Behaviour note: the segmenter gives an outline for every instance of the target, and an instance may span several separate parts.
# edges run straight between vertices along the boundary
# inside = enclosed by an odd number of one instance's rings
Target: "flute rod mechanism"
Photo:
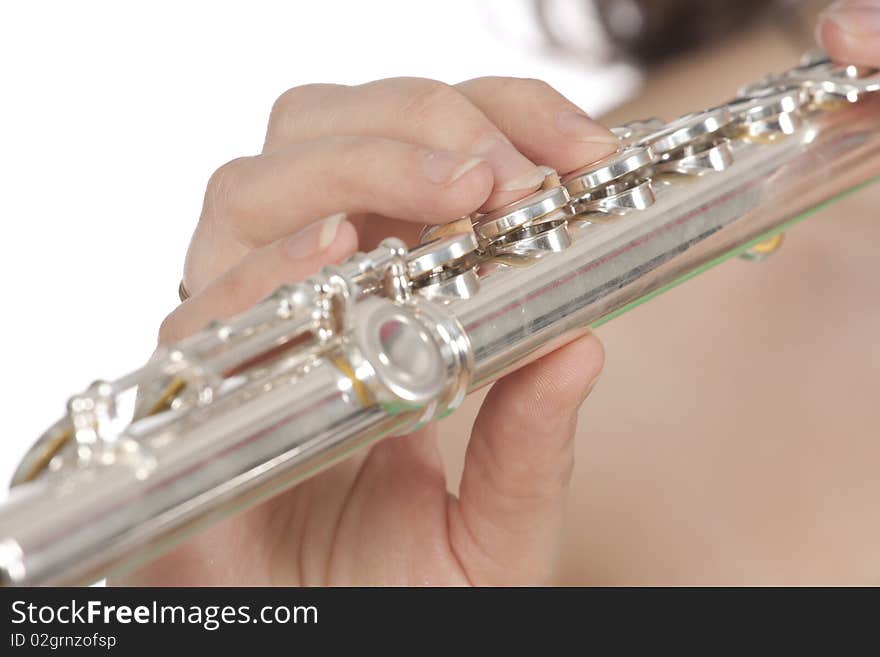
[[[798,67],[745,88],[727,104],[665,123],[654,119],[614,128],[622,143],[616,154],[560,178],[549,169],[543,189],[505,208],[427,230],[413,249],[391,238],[375,250],[282,289],[249,310],[160,351],[142,368],[116,381],[100,381],[69,401],[67,414],[37,441],[15,474],[10,499],[0,507],[0,581],[6,584],[86,584],[159,555],[202,527],[281,492],[382,437],[409,432],[456,409],[465,395],[733,253],[766,256],[767,241],[810,209],[880,177],[880,73],[812,57]]]

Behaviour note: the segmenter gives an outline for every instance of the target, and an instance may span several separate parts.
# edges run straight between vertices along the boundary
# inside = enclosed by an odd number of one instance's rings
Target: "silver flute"
[[[86,584],[154,558],[201,528],[276,495],[381,438],[408,433],[453,411],[469,393],[733,254],[759,258],[774,250],[784,229],[816,207],[880,176],[880,70],[833,63],[814,53],[796,67],[744,88],[729,103],[665,123],[654,118],[614,128],[621,142],[617,153],[561,178],[547,168],[544,188],[511,206],[426,230],[414,249],[393,238],[301,283],[288,285],[241,314],[158,351],[144,367],[115,381],[98,381],[68,402],[67,413],[36,442],[15,472],[9,499],[0,509],[0,581],[6,585]]]

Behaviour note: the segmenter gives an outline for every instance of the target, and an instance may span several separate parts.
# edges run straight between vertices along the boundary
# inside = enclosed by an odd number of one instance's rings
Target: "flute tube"
[[[654,180],[655,205],[613,220],[589,221],[590,217],[570,220],[571,246],[518,264],[494,264],[480,270],[480,291],[472,297],[438,305],[466,333],[471,351],[470,389],[478,388],[606,319],[761,238],[778,231],[806,211],[880,175],[880,99],[873,97],[834,111],[812,113],[790,136],[771,142],[733,141],[733,163],[723,172],[697,176],[663,175]],[[162,432],[145,442],[141,472],[127,463],[73,472],[61,485],[51,477],[18,487],[0,510],[0,579],[10,584],[83,584],[158,555],[209,523],[277,494],[378,439],[411,426],[413,413],[390,414],[357,394],[351,377],[325,359],[291,382],[279,381],[250,395],[239,395],[168,423],[164,430],[175,437],[164,441]]]

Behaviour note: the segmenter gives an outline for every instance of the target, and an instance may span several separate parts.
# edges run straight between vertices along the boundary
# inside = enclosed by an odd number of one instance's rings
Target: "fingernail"
[[[880,1],[870,0],[843,0],[833,4],[822,13],[819,24],[824,20],[830,20],[843,31],[855,34],[872,34],[880,32]],[[817,34],[822,33],[817,27]]]
[[[284,248],[288,256],[295,259],[300,259],[308,257],[325,250],[334,240],[337,234],[340,223],[346,217],[345,213],[337,213],[310,225],[301,231],[287,238]]]
[[[525,190],[535,188],[543,182],[545,173],[514,148],[512,144],[499,137],[493,135],[484,139],[478,143],[475,150],[491,165],[495,176],[495,190],[503,191]]]
[[[618,137],[588,117],[585,113],[570,109],[566,109],[557,114],[556,125],[557,129],[562,135],[580,142],[600,144],[609,146],[609,152],[619,146],[620,141]]]
[[[481,157],[467,157],[453,152],[443,151],[430,151],[425,154],[423,163],[425,176],[433,182],[439,184],[447,184],[457,180],[484,161]]]

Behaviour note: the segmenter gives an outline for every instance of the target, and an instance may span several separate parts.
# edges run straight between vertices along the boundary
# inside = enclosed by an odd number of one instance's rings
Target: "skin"
[[[452,87],[427,80],[393,78],[355,87],[312,85],[283,93],[271,111],[263,153],[224,164],[210,179],[202,213],[187,255],[184,281],[192,296],[162,323],[159,342],[173,341],[195,332],[211,320],[243,310],[282,283],[303,279],[325,264],[337,262],[394,234],[413,244],[423,224],[442,223],[474,211],[495,208],[531,193],[540,183],[533,163],[548,164],[564,174],[614,150],[612,136],[549,86],[534,80],[483,78]],[[138,585],[446,585],[542,584],[552,580],[562,533],[565,501],[574,465],[574,440],[579,408],[601,372],[604,350],[595,335],[587,335],[501,379],[485,396],[476,415],[464,455],[457,495],[451,495],[433,424],[410,436],[388,439],[287,492],[218,525],[114,583]],[[832,56],[880,65],[876,40],[842,31],[833,21],[821,20],[817,33]]]
[[[877,428],[880,424],[880,351],[874,338],[880,330],[876,245],[878,189],[876,184],[835,203],[788,231],[779,253],[759,264],[733,259],[596,330],[606,348],[606,370],[580,416],[576,466],[566,514],[562,556],[557,582],[572,584],[742,585],[747,584],[863,584],[880,582],[877,555],[880,533]],[[666,117],[725,101],[733,88],[790,66],[811,45],[812,27],[804,15],[799,39],[776,22],[755,26],[692,57],[652,69],[638,98],[602,120],[612,124],[654,114]]]

